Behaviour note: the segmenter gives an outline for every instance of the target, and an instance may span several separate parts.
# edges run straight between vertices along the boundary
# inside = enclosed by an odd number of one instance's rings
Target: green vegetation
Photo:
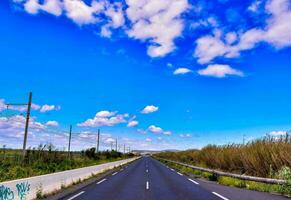
[[[41,145],[37,148],[27,150],[27,153],[24,159],[22,157],[22,151],[18,150],[7,150],[2,149],[0,153],[0,182],[10,180],[51,173],[72,169],[94,165],[112,161],[120,160],[126,158],[133,157],[133,154],[123,154],[119,152],[113,151],[106,151],[95,153],[95,148],[84,150],[80,152],[71,152],[69,159],[68,152],[60,151],[54,148],[54,146],[50,144],[46,145]]]
[[[271,137],[267,137],[250,142],[244,145],[242,144],[232,144],[220,146],[214,145],[210,145],[205,147],[200,150],[190,150],[179,152],[167,152],[158,154],[157,157],[165,159],[173,160],[197,166],[229,172],[248,175],[271,178],[283,179],[288,181],[288,184],[283,186],[260,183],[252,181],[245,181],[233,178],[221,176],[217,177],[210,173],[202,172],[178,165],[167,163],[169,165],[186,174],[194,175],[198,177],[203,177],[210,180],[218,181],[219,183],[231,186],[246,188],[251,190],[255,190],[269,192],[275,192],[283,194],[291,195],[291,138],[287,135],[284,137],[277,138]]]
[[[211,173],[206,172],[202,172],[198,170],[194,170],[190,168],[161,160],[160,161],[180,172],[189,176],[192,176],[196,178],[203,178],[212,181],[216,181],[221,184],[224,185],[242,188],[264,192],[279,193],[287,196],[291,196],[291,185],[284,185],[268,184],[251,181],[246,181],[234,178],[223,176],[218,176],[218,177]],[[285,177],[280,177],[283,179],[290,180],[291,168],[286,167],[278,172],[282,174],[283,173],[284,175],[288,174],[289,178]]]

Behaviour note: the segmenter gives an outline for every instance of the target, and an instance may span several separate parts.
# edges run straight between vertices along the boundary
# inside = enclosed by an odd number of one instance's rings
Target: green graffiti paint
[[[19,199],[22,200],[24,200],[26,195],[29,193],[30,189],[30,184],[27,182],[22,182],[24,183],[20,183],[16,185],[17,190]]]
[[[0,200],[14,200],[14,192],[8,187],[4,187],[6,186],[2,185],[0,187]]]

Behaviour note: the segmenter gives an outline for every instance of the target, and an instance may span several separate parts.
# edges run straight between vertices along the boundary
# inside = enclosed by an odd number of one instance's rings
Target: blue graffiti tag
[[[6,187],[3,185],[1,185],[0,188],[0,200],[14,200],[14,193],[10,188]]]
[[[30,184],[27,182],[23,183],[25,182],[23,182],[16,185],[16,187],[18,192],[18,196],[20,200],[26,199],[25,198],[25,196],[29,193],[30,189]]]

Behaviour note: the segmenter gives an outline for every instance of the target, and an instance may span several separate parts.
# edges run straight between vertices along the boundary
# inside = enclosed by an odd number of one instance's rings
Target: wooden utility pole
[[[24,158],[26,154],[26,150],[27,138],[28,132],[29,122],[31,109],[32,99],[32,92],[29,93],[29,98],[27,106],[28,106],[27,109],[26,117],[25,130],[24,136],[23,147],[23,156]]]
[[[111,152],[113,149],[113,142],[109,143],[111,144]]]
[[[96,152],[98,153],[99,152],[99,148],[100,134],[100,129],[98,129],[98,133],[97,142]]]
[[[123,152],[125,155],[125,145],[124,143],[124,148]]]
[[[24,138],[23,143],[23,147],[22,151],[23,157],[24,158],[26,154],[26,148],[28,132],[29,122],[31,109],[32,101],[32,92],[29,92],[29,96],[28,103],[10,103],[6,104],[8,110],[9,106],[27,106],[26,119],[25,125]]]
[[[68,157],[70,160],[70,155],[71,141],[72,129],[72,125],[70,125],[69,135],[69,139],[68,150]]]

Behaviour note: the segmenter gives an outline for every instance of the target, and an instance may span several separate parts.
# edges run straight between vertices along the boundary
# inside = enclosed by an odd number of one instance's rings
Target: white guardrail
[[[138,157],[117,161],[102,164],[93,166],[64,171],[55,173],[38,176],[15,180],[0,183],[0,200],[25,200],[36,199],[37,193],[41,193],[42,195],[51,193],[57,191],[66,186],[68,186],[76,182],[89,178],[93,175],[98,174],[110,169],[120,166],[138,159]]]

